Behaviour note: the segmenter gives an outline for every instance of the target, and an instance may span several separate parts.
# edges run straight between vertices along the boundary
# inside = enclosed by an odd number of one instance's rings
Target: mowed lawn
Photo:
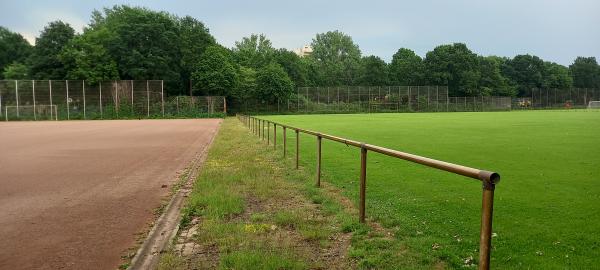
[[[283,123],[477,168],[500,172],[502,180],[496,187],[493,232],[492,267],[496,269],[515,268],[554,269],[582,269],[600,265],[600,111],[522,111],[517,112],[326,115],[268,116],[263,118]],[[368,156],[367,197],[367,216],[397,231],[396,239],[423,256],[421,264],[434,264],[436,259],[441,259],[454,268],[468,264],[471,256],[476,261],[478,256],[481,202],[481,182],[370,152]],[[323,140],[323,165],[324,179],[342,189],[349,198],[358,201],[359,149]],[[316,145],[316,138],[302,133],[300,157],[302,165],[314,169]],[[295,138],[293,132],[288,132],[288,152],[293,155]]]

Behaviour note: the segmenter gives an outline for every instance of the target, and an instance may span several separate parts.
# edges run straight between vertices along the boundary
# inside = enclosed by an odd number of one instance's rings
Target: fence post
[[[270,143],[270,122],[268,121],[266,121],[267,125],[267,145],[271,144]]]
[[[495,186],[494,180],[488,179],[483,181],[482,208],[481,226],[480,235],[480,245],[479,270],[489,269],[490,259],[491,240],[492,230],[493,201]]]
[[[19,106],[19,102],[18,85],[18,80],[15,80],[15,89],[16,103],[17,112],[16,114],[18,119],[20,117]]]
[[[103,119],[103,113],[102,96],[102,83],[100,80],[99,85],[99,104],[101,116],[101,119]]]
[[[35,90],[35,80],[32,80],[32,92],[33,102],[34,120],[37,120],[36,107]]]
[[[286,132],[286,128],[287,127],[283,126],[283,156],[285,159],[286,155],[286,147],[287,139]]]
[[[412,111],[411,100],[412,96],[411,98],[411,86],[408,86],[408,111],[410,112]]]
[[[150,81],[146,80],[147,99],[147,118],[149,118],[150,112],[149,114],[150,110],[150,103],[149,86],[149,82]]]
[[[50,108],[51,116],[51,120],[54,119],[53,105],[52,94],[52,86],[51,81],[53,80],[49,80],[49,94]]]
[[[298,129],[295,130],[296,134],[296,159],[295,161],[296,169],[299,169],[299,134],[300,134]]]
[[[361,223],[365,223],[365,212],[366,190],[366,168],[367,154],[367,150],[364,144],[365,143],[361,144],[361,154],[360,177],[360,188],[359,195],[360,193],[359,206],[359,222]]]
[[[319,187],[320,187],[321,173],[321,152],[322,138],[320,134],[318,135],[317,136],[317,159],[316,178],[316,186]]]
[[[161,80],[161,109],[163,118],[165,116],[164,101],[164,82],[165,81]]]
[[[134,90],[133,92],[134,87],[133,80],[130,80],[131,90],[131,111],[133,115],[134,113]]]
[[[274,150],[276,150],[277,136],[277,124],[275,123],[273,123],[273,142]]]
[[[69,87],[68,82],[70,81],[66,80],[66,96],[67,112],[67,117],[69,121],[70,119],[70,110],[69,106],[70,108],[69,102],[70,104],[69,99]]]
[[[113,83],[115,87],[115,98],[114,100],[115,104],[115,108],[117,119],[119,116],[119,111],[120,103],[118,93],[118,86],[116,81],[113,81]]]
[[[227,107],[226,98],[224,95],[223,100],[223,106],[224,114],[227,115]]]
[[[84,121],[86,118],[86,105],[85,88],[85,80],[83,80],[82,85],[83,101],[83,109]]]

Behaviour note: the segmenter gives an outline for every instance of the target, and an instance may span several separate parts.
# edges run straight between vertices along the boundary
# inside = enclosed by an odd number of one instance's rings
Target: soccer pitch
[[[541,268],[545,269],[584,268],[600,264],[599,248],[600,194],[600,111],[522,111],[513,112],[326,115],[274,116],[262,117],[269,120],[450,162],[499,172],[503,179],[496,187],[494,213],[491,263],[493,268]],[[481,182],[373,153],[369,153],[367,184],[367,216],[397,231],[396,239],[423,256],[424,263],[441,259],[454,268],[463,266],[469,257],[478,258],[481,200]],[[342,189],[347,196],[358,202],[359,149],[323,139],[323,179]],[[316,139],[312,136],[301,135],[300,157],[302,166],[315,170]],[[288,151],[293,154],[294,132],[288,132]]]

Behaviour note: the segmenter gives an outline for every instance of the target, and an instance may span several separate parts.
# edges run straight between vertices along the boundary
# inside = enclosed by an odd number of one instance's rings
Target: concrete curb
[[[181,219],[180,211],[187,196],[191,191],[193,183],[199,172],[200,168],[206,159],[209,149],[218,133],[219,128],[202,150],[191,163],[187,177],[184,184],[173,196],[167,205],[165,210],[157,220],[153,227],[133,258],[130,265],[127,269],[133,270],[142,269],[156,269],[159,261],[160,255],[173,240],[178,232]]]

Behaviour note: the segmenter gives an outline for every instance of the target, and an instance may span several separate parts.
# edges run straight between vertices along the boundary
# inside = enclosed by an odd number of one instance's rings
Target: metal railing
[[[360,181],[359,204],[359,222],[365,223],[366,180],[367,160],[367,153],[370,151],[405,160],[437,169],[461,175],[481,181],[483,189],[482,196],[482,203],[480,237],[479,269],[489,269],[491,247],[492,225],[493,206],[495,185],[500,181],[500,177],[499,173],[469,167],[433,159],[387,148],[347,139],[314,131],[299,128],[267,120],[245,115],[237,115],[238,119],[249,128],[251,132],[264,140],[266,136],[268,146],[270,143],[270,126],[273,125],[273,146],[275,150],[277,146],[277,126],[281,127],[283,134],[283,156],[286,157],[287,153],[287,138],[286,133],[288,129],[295,131],[296,139],[295,168],[299,169],[300,132],[317,137],[316,174],[316,186],[320,187],[321,179],[321,149],[322,139],[325,139],[356,147],[360,149]]]

